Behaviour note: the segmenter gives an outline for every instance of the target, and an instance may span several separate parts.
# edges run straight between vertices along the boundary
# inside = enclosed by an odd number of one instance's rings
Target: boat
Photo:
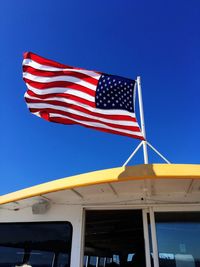
[[[60,179],[38,185],[0,196],[0,267],[16,267],[20,266],[43,267],[125,267],[173,267],[196,267],[200,265],[200,165],[184,164],[143,164],[132,166],[127,166],[97,171]]]

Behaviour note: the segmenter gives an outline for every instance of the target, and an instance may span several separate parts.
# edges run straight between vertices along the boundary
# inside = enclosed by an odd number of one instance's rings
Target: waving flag
[[[125,78],[94,71],[86,70],[65,65],[44,58],[30,52],[24,53],[23,68],[23,77],[28,89],[25,94],[25,98],[28,108],[34,114],[48,121],[65,124],[76,124],[106,132],[128,136],[140,139],[144,139],[136,119],[134,105],[135,81]]]

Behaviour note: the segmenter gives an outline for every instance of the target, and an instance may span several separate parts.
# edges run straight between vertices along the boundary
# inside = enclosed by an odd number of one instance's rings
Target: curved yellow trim
[[[110,183],[124,181],[144,179],[200,179],[200,165],[173,164],[150,164],[146,165],[139,165],[128,167],[122,167],[104,170],[87,173],[66,178],[64,178],[49,182],[38,185],[25,189],[20,190],[13,193],[7,194],[0,197],[0,204],[4,204],[23,199],[41,195],[62,190],[98,184],[105,183]]]

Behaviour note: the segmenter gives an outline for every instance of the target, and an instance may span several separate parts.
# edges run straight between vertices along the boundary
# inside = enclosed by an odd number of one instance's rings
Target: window
[[[143,233],[142,210],[92,210],[94,211],[88,210],[86,213],[85,234],[84,263],[84,267],[146,267],[145,260],[144,237]]]
[[[200,265],[200,212],[164,212],[162,213],[156,213],[155,215],[158,246],[159,258],[159,263],[160,267],[199,267]]]
[[[72,234],[72,227],[70,223],[56,222],[38,222],[34,223],[0,223],[0,267],[14,267],[19,266],[26,263],[34,267],[69,267],[70,263],[71,244]]]

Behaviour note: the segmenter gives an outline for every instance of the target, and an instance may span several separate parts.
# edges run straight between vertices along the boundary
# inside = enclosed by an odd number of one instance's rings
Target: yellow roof
[[[0,204],[5,204],[10,202],[17,201],[28,198],[43,195],[49,193],[67,189],[71,189],[79,187],[105,183],[109,183],[125,181],[144,179],[196,179],[200,179],[200,165],[174,164],[150,164],[146,165],[142,164],[143,165],[139,165],[128,167],[122,167],[104,170],[87,173],[70,177],[64,178],[49,182],[38,185],[1,196],[0,197]]]

